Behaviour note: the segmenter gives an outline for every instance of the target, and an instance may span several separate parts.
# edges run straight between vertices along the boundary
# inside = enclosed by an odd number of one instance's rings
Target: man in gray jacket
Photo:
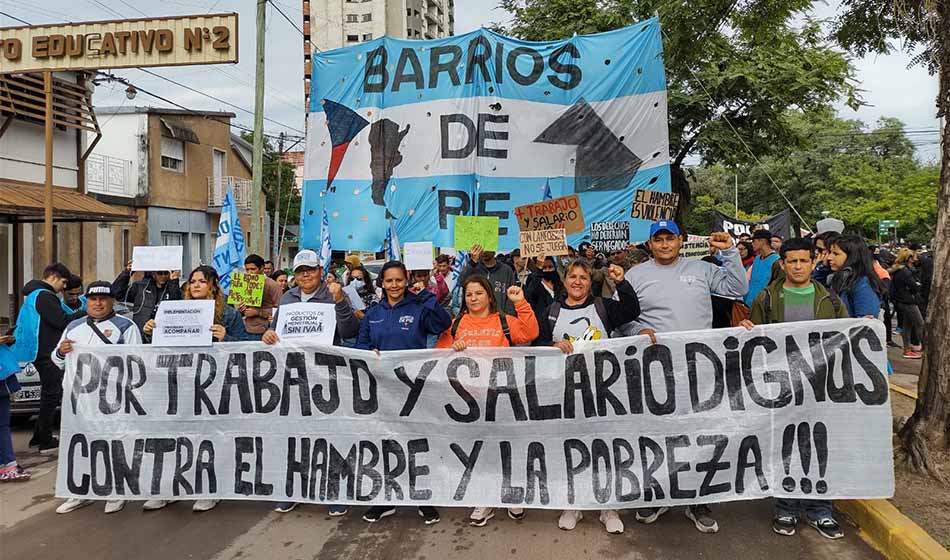
[[[700,260],[689,260],[678,256],[684,239],[677,224],[670,220],[660,220],[651,225],[649,246],[654,258],[631,269],[624,276],[639,297],[641,312],[637,320],[622,327],[621,331],[625,336],[646,335],[656,344],[658,333],[711,329],[713,320],[711,296],[715,295],[740,300],[748,290],[748,280],[738,251],[730,235],[722,232],[713,233],[709,239],[710,246],[718,250],[721,257],[722,267]],[[686,515],[702,533],[718,533],[718,525],[708,505],[687,506]],[[642,523],[654,523],[669,507],[639,509],[635,518]]]

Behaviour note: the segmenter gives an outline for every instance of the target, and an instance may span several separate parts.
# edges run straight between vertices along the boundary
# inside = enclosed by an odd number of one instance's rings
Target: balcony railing
[[[224,176],[222,177],[208,177],[208,204],[209,208],[218,208],[222,206],[224,202],[228,186],[231,186],[237,207],[240,211],[249,212],[251,208],[251,200],[252,180],[230,176]]]
[[[133,198],[137,195],[137,185],[133,182],[132,161],[112,157],[93,153],[86,160],[86,188],[88,192],[106,195],[120,196]]]

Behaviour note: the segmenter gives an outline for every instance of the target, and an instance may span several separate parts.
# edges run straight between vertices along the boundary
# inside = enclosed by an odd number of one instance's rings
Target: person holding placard
[[[536,346],[550,345],[558,348],[566,354],[574,354],[574,342],[606,338],[621,325],[637,318],[641,312],[637,294],[624,277],[624,270],[616,265],[609,265],[608,273],[617,286],[620,301],[598,297],[592,294],[592,266],[585,260],[580,258],[567,267],[564,283],[566,292],[545,310],[539,321],[539,335],[535,342]],[[599,518],[609,534],[623,534],[624,526],[616,510],[601,510]],[[566,510],[559,516],[558,527],[564,530],[573,530],[583,517],[582,511]]]
[[[141,271],[132,272],[132,261],[129,261],[126,267],[113,282],[113,290],[117,300],[131,305],[133,322],[142,330],[147,322],[155,317],[158,306],[162,301],[177,300],[182,300],[182,291],[178,282],[180,271],[156,271],[145,273]]]
[[[451,324],[451,317],[438,303],[432,293],[427,290],[414,294],[408,290],[409,277],[405,266],[400,261],[390,261],[383,266],[380,274],[384,296],[380,303],[368,309],[360,327],[356,348],[378,351],[425,349],[428,335],[441,335]],[[395,506],[372,506],[363,516],[364,521],[374,523],[397,512]],[[440,519],[438,510],[431,506],[421,506],[417,509],[427,525],[438,523]]]
[[[363,306],[362,310],[353,309],[358,319],[362,320],[366,310],[380,301],[373,283],[372,276],[364,266],[361,264],[355,267],[349,272],[349,276],[346,287],[351,293],[355,292],[356,297],[362,302]]]
[[[66,356],[74,350],[74,345],[93,346],[120,344],[138,344],[142,342],[138,327],[130,320],[115,314],[113,309],[115,300],[111,283],[106,281],[96,281],[89,284],[85,292],[87,317],[72,320],[63,332],[55,350],[51,353],[51,361],[62,370],[65,366]],[[65,514],[94,503],[93,499],[69,498],[56,509],[56,513]],[[104,513],[109,514],[122,510],[125,504],[125,500],[110,500],[105,503]]]
[[[514,306],[507,300],[507,289],[518,283],[518,278],[513,269],[507,265],[498,261],[494,251],[486,251],[480,244],[472,245],[468,261],[460,274],[459,281],[463,283],[471,274],[478,274],[487,278],[493,287],[500,309],[511,315],[516,313]]]
[[[360,323],[343,291],[343,286],[337,282],[323,284],[323,271],[319,257],[314,250],[305,249],[298,252],[294,259],[293,264],[295,286],[286,292],[281,299],[280,306],[275,311],[271,326],[263,335],[262,340],[265,344],[274,345],[281,341],[276,331],[279,321],[280,307],[301,303],[330,304],[334,306],[336,321],[335,331],[333,335],[333,345],[341,347],[343,339],[354,338],[359,331]],[[288,513],[297,507],[297,502],[279,502],[274,510],[279,513]],[[328,514],[333,517],[345,515],[349,509],[344,505],[330,505]]]
[[[456,351],[462,351],[471,347],[507,347],[532,343],[539,335],[538,324],[531,306],[525,299],[522,289],[516,285],[508,288],[507,295],[519,314],[515,316],[509,316],[499,309],[493,290],[487,279],[479,275],[475,275],[468,278],[463,284],[464,299],[459,313],[449,329],[443,333],[436,344],[436,348],[452,348]],[[494,517],[494,508],[486,507],[477,507],[470,516],[470,525],[478,527],[485,526],[490,519]],[[511,519],[518,520],[525,518],[524,508],[507,508],[508,515]]]
[[[269,327],[274,311],[280,304],[283,294],[280,285],[265,274],[264,270],[265,260],[255,253],[247,257],[244,264],[246,273],[250,275],[264,275],[264,287],[260,306],[239,305],[236,309],[243,316],[244,326],[251,340],[259,340]]]
[[[536,270],[529,275],[525,283],[524,289],[525,297],[533,309],[536,316],[540,317],[544,311],[555,301],[561,298],[564,293],[564,287],[562,279],[558,271],[554,257],[536,257]]]

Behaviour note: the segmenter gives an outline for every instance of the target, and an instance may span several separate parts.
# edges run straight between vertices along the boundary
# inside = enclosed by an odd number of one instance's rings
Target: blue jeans
[[[807,518],[813,521],[817,521],[826,518],[833,518],[833,508],[831,500],[797,499],[791,499],[775,498],[775,510],[776,516],[792,516],[797,518],[803,511]]]
[[[0,397],[0,466],[2,466],[15,461],[15,457],[10,426],[11,416],[11,403],[9,394],[2,394]]]

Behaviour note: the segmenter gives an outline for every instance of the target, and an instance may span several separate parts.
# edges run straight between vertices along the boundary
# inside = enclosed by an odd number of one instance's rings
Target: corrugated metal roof
[[[53,215],[55,221],[108,221],[137,222],[136,213],[124,208],[105,204],[90,196],[78,193],[74,188],[53,187]],[[45,190],[43,186],[11,182],[0,182],[0,216],[15,216],[14,220],[26,222],[42,221],[45,207]]]
[[[197,134],[190,128],[184,124],[173,120],[168,120],[161,117],[160,121],[163,126],[162,136],[195,144],[200,144]]]

